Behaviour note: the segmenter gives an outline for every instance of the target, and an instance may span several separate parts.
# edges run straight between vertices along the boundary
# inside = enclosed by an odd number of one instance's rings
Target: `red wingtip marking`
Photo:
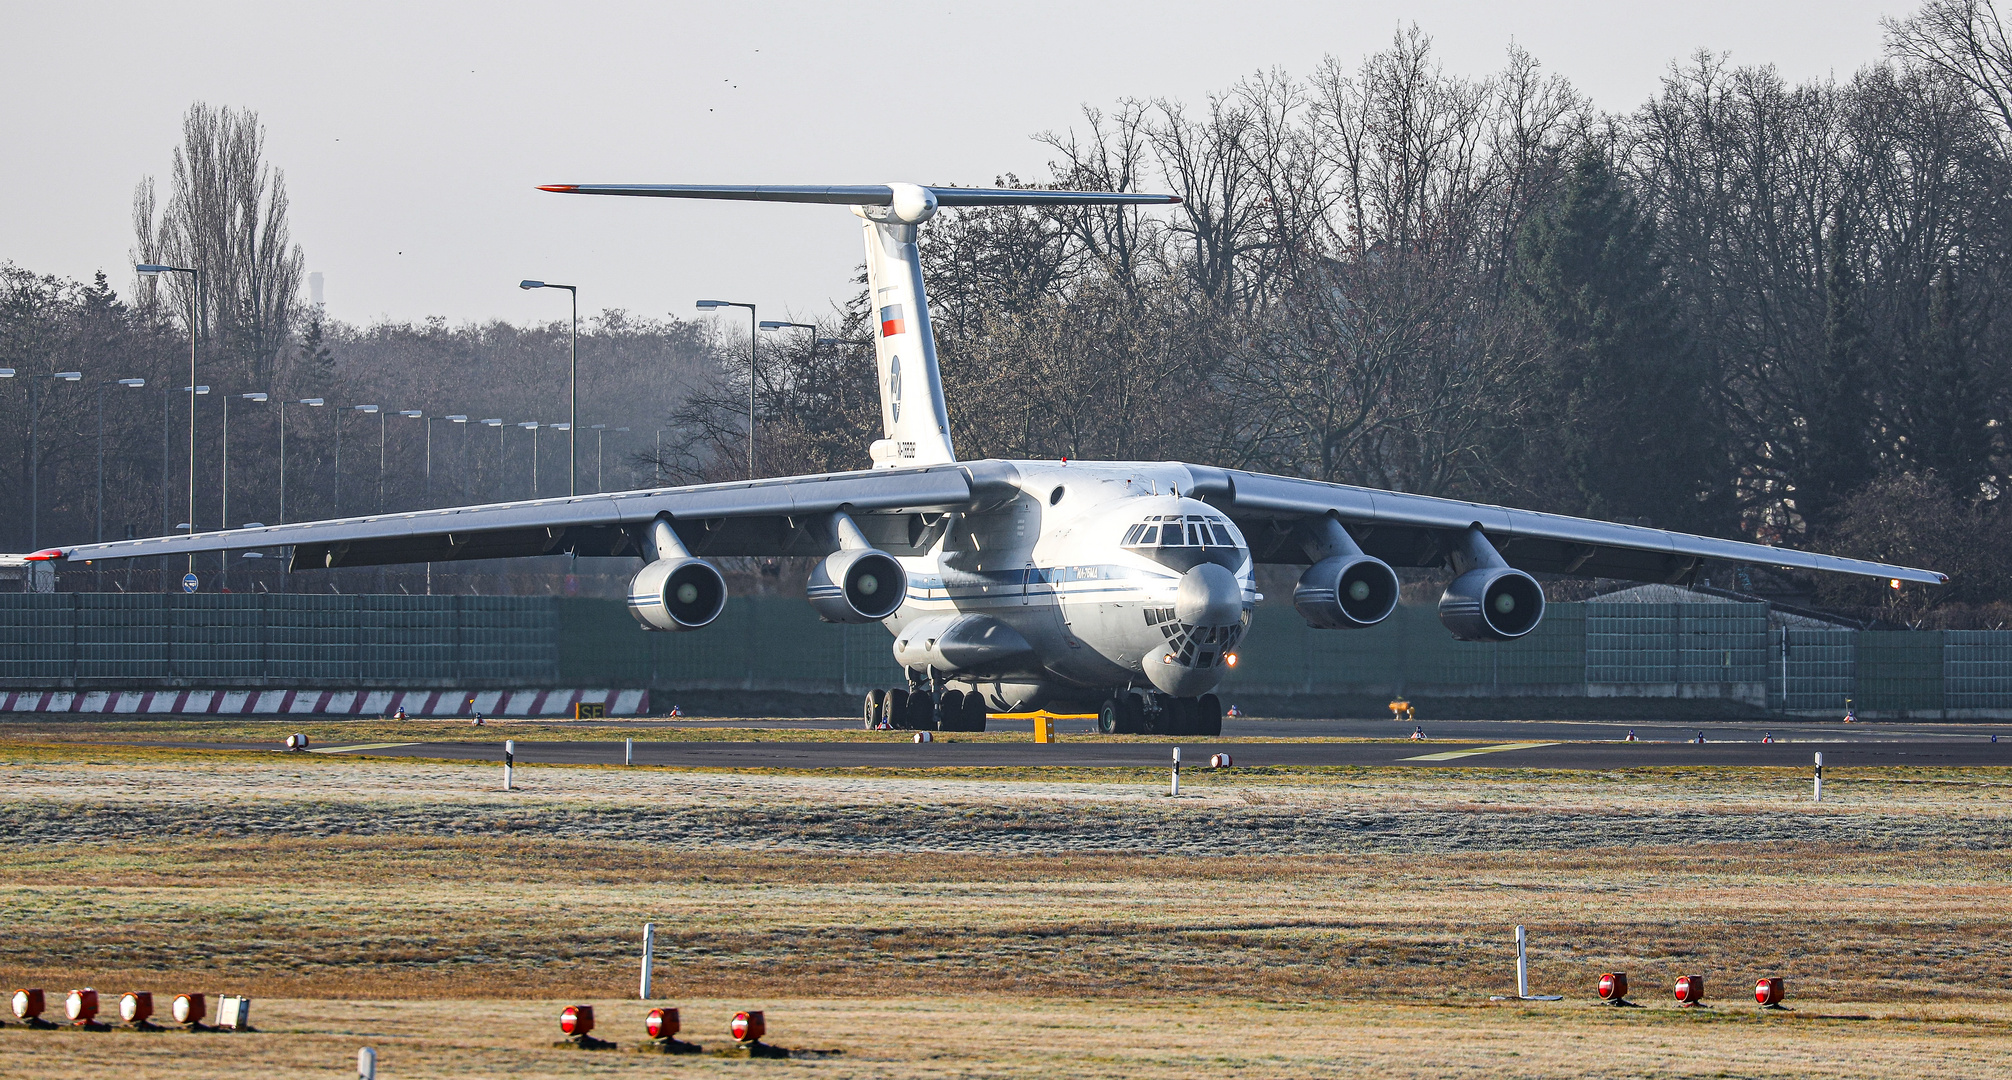
[[[1183,204],[1184,201],[1182,197],[1178,196],[1169,196],[1169,200],[1170,204],[1177,205]]]
[[[551,192],[568,193],[577,191],[579,185],[540,185],[538,190]]]
[[[49,561],[64,558],[66,553],[60,547],[41,550],[23,557],[29,561]]]

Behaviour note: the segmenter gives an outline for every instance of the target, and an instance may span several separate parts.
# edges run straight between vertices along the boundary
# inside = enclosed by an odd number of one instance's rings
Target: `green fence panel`
[[[1944,645],[1942,632],[1869,631],[1858,634],[1855,703],[1857,708],[1885,712],[1938,712],[1944,708],[1943,670],[1944,666]]]
[[[1856,661],[1858,632],[1849,630],[1791,628],[1773,635],[1772,663],[1777,685],[1771,686],[1771,697],[1778,707],[1793,711],[1821,711],[1842,714],[1848,700],[1856,694]],[[1784,658],[1781,650],[1785,647],[1788,655]]]
[[[2012,709],[2012,631],[1948,631],[1944,633],[1943,660],[1944,706],[1949,709]]]

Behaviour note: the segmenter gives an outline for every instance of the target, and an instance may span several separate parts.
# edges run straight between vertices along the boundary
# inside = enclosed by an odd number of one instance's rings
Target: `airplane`
[[[806,599],[826,622],[884,624],[906,683],[867,694],[861,716],[866,727],[983,731],[989,711],[1096,711],[1099,732],[1218,736],[1223,710],[1215,690],[1235,665],[1257,601],[1256,564],[1304,565],[1292,597],[1298,616],[1317,629],[1369,629],[1393,614],[1400,596],[1396,566],[1452,569],[1437,610],[1445,629],[1461,640],[1503,642],[1529,635],[1545,614],[1545,595],[1535,573],[1684,584],[1709,560],[1942,584],[1947,577],[1930,571],[1630,525],[1191,463],[958,459],[953,446],[918,253],[918,230],[943,208],[1014,205],[1169,205],[1176,195],[948,187],[896,183],[852,187],[550,184],[541,190],[566,194],[823,204],[849,207],[863,224],[884,437],[871,443],[869,470],[530,500],[51,548],[27,556],[34,560],[96,560],[285,546],[296,569],[544,555],[634,556],[643,562],[628,590],[628,609],[647,630],[700,631],[722,614],[728,586],[708,557],[815,556]]]

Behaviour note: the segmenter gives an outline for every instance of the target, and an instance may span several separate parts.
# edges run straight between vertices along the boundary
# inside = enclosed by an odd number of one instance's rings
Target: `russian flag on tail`
[[[902,305],[897,304],[880,307],[880,325],[882,337],[891,337],[904,333],[906,328],[903,316],[903,309]]]

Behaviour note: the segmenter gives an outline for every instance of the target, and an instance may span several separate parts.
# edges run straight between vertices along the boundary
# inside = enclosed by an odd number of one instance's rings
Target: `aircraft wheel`
[[[903,726],[912,730],[933,730],[935,726],[935,697],[928,691],[915,691],[908,694],[907,723]]]
[[[980,734],[986,730],[988,708],[982,693],[970,692],[966,694],[964,705],[964,723],[963,730]]]
[[[1199,724],[1197,733],[1202,736],[1211,737],[1218,737],[1222,735],[1223,710],[1219,697],[1214,694],[1207,694],[1199,698],[1197,704],[1197,712]]]
[[[1123,711],[1117,698],[1113,698],[1106,701],[1100,706],[1097,723],[1097,730],[1102,734],[1119,734],[1124,726]]]
[[[874,689],[865,695],[863,720],[865,729],[875,730],[884,716],[887,690],[883,689]]]
[[[887,691],[883,706],[885,717],[892,729],[906,729],[909,725],[909,703],[910,693],[905,689],[897,688]]]
[[[1183,737],[1190,737],[1198,734],[1193,699],[1167,697],[1162,699],[1162,715],[1168,734]]]
[[[937,711],[940,718],[935,726],[937,730],[948,732],[963,731],[964,702],[965,696],[964,692],[956,690],[948,690],[942,696],[940,707]]]

